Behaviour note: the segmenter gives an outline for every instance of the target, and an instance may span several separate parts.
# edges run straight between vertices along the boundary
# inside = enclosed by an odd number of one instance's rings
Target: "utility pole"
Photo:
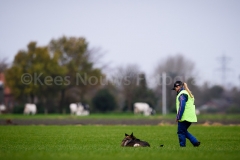
[[[166,110],[166,74],[164,71],[162,74],[162,114],[165,115],[166,115],[167,111]]]
[[[217,69],[217,70],[221,72],[222,85],[225,85],[226,84],[226,80],[227,72],[232,69],[227,68],[227,64],[230,59],[231,58],[227,57],[223,54],[223,56],[221,57],[216,58],[220,61],[221,67]]]

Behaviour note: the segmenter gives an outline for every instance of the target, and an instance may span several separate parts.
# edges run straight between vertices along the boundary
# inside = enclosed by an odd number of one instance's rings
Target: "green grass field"
[[[76,126],[71,125],[63,126],[33,126],[9,126],[0,126],[0,160],[10,160],[14,159],[19,160],[25,160],[32,159],[37,160],[54,159],[58,160],[67,159],[85,160],[89,159],[93,160],[97,159],[108,160],[106,159],[121,160],[142,160],[140,159],[147,160],[162,159],[169,160],[190,159],[199,160],[208,159],[213,160],[230,159],[228,160],[240,159],[240,126],[208,126],[192,125],[189,130],[193,134],[202,142],[201,147],[194,147],[187,141],[187,148],[179,148],[176,130],[176,126],[123,126],[119,125],[115,126],[109,126],[105,125],[101,126]],[[123,139],[125,133],[129,133],[133,132],[136,137],[149,142],[151,146],[150,148],[138,148],[120,147],[121,140]],[[158,147],[163,143],[165,147]]]
[[[168,119],[172,120],[173,119],[174,120],[176,116],[176,114],[169,114],[165,115],[157,114],[153,116],[149,116],[135,115],[132,113],[112,113],[102,114],[98,114],[94,113],[96,114],[91,114],[88,116],[72,116],[69,114],[46,114],[48,115],[42,114],[37,114],[33,116],[32,115],[14,114],[6,114],[0,115],[0,119],[5,119],[9,118],[14,119],[67,119],[71,118],[78,119],[103,119],[101,118],[108,119],[164,119],[168,120]],[[239,120],[240,118],[240,114],[201,114],[197,116],[198,118],[198,120]]]

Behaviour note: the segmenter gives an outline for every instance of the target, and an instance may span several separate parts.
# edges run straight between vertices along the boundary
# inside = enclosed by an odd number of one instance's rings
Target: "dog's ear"
[[[130,136],[133,137],[133,131]]]
[[[129,135],[125,133],[125,136],[129,136]]]

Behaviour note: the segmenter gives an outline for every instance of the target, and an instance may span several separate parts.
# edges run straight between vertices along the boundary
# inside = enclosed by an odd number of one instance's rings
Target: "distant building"
[[[228,107],[230,106],[230,102],[225,99],[213,99],[211,100],[198,108],[200,112],[225,112]]]
[[[5,77],[4,73],[0,73],[0,104],[4,104],[6,106],[7,110],[8,111],[12,111],[13,107],[13,101],[14,103],[13,94],[12,96],[11,91],[9,87],[7,86],[6,85],[5,81]]]

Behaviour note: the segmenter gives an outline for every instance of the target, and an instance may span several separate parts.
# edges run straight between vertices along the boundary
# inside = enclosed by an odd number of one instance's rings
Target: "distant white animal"
[[[0,107],[0,114],[6,111],[6,106],[3,104],[1,104]]]
[[[70,106],[69,105],[71,115],[76,114],[78,107],[77,103],[71,103]]]
[[[196,115],[199,115],[200,114],[200,110],[198,109],[195,110]]]
[[[37,111],[37,108],[35,104],[28,103],[26,104],[25,105],[24,110],[24,114],[30,114],[35,115]]]
[[[81,104],[83,103],[78,102],[80,103],[71,103],[69,107],[70,107],[70,111],[71,115],[74,115],[75,114],[79,116],[84,115],[89,115],[88,104],[86,108]]]
[[[80,116],[78,115],[89,115],[89,110],[85,109],[85,107],[80,103],[78,103],[78,108],[76,114],[76,115]]]
[[[137,102],[135,103],[134,104],[134,114],[144,113],[143,114],[143,115],[148,116],[152,114],[153,110],[147,103],[141,102]]]

